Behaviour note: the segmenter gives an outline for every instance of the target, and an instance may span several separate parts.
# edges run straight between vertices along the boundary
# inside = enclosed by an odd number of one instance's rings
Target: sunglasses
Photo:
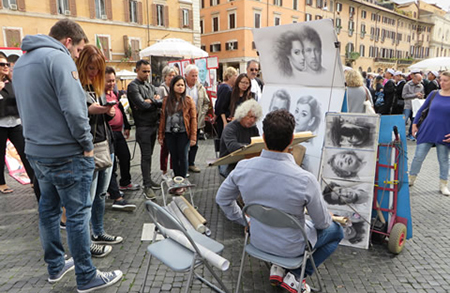
[[[253,72],[254,70],[256,72],[260,70],[256,69],[253,68],[249,70]]]
[[[6,67],[4,66],[10,67],[11,64],[9,62],[7,63],[0,62],[0,67]]]
[[[145,70],[141,72],[145,73],[150,73],[152,71],[148,70]]]

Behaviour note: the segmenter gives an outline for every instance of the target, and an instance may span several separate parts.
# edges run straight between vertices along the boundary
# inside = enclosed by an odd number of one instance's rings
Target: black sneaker
[[[129,203],[124,199],[123,199],[119,201],[114,201],[113,205],[112,206],[113,209],[124,211],[133,211],[136,209],[136,205]]]
[[[91,237],[92,243],[99,244],[117,244],[122,242],[123,240],[123,238],[119,236],[114,236],[104,233],[97,236],[92,235]]]
[[[100,245],[93,243],[91,243],[90,248],[91,255],[92,257],[101,258],[107,256],[112,250],[112,246],[108,245]]]
[[[160,184],[157,183],[150,179],[150,185],[151,189],[156,190],[160,190],[161,188]]]
[[[116,283],[122,278],[123,274],[120,270],[116,270],[111,272],[102,272],[98,270],[96,272],[96,276],[86,284],[84,285],[77,286],[77,289],[78,293],[84,293],[94,291],[98,289],[105,288],[112,285]]]
[[[157,197],[156,196],[153,190],[149,187],[145,187],[143,193],[143,197],[144,195],[145,199],[149,200],[153,200]]]

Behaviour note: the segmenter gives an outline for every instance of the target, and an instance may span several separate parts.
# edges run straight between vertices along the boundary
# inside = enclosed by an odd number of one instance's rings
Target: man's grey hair
[[[189,75],[190,71],[195,70],[193,69],[197,70],[198,73],[199,69],[195,64],[191,64],[189,65],[185,68],[185,76]]]
[[[259,62],[257,60],[253,59],[247,62],[247,70],[251,64],[254,63],[258,64],[259,67]]]
[[[247,116],[250,111],[255,117],[256,115],[256,121],[258,121],[262,118],[263,112],[262,114],[262,109],[258,102],[254,99],[252,98],[248,100],[239,105],[236,110],[234,116],[235,120],[239,121],[243,118]]]

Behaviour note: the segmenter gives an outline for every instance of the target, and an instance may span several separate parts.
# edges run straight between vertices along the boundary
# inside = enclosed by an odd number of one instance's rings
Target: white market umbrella
[[[132,80],[136,78],[137,74],[134,72],[126,70],[121,70],[116,73],[116,77],[122,80],[127,79]]]
[[[446,70],[450,69],[450,57],[437,57],[435,58],[430,58],[419,62],[410,66],[409,70],[417,69],[422,70],[428,70],[433,71],[431,70],[437,71],[442,70]]]
[[[140,51],[140,58],[151,56],[164,56],[171,57],[188,58],[192,58],[207,57],[209,53],[199,48],[184,40],[176,38],[170,38],[163,40]]]

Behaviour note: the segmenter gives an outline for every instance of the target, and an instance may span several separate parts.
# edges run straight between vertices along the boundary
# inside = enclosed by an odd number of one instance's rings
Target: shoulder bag
[[[366,93],[366,98],[363,104],[364,104],[365,109],[365,113],[368,114],[376,114],[376,113],[373,106],[371,102],[371,96],[370,98],[368,90],[365,86],[364,88]]]
[[[420,126],[426,118],[428,114],[429,110],[431,106],[431,103],[436,95],[438,91],[439,90],[434,90],[433,92],[429,94],[430,98],[430,100],[428,106],[424,109],[422,111],[417,124],[417,127],[420,128]]]
[[[105,140],[97,143],[95,143],[95,140],[97,128],[98,116],[96,116],[96,120],[94,128],[94,135],[93,139],[94,145],[94,153],[95,171],[105,170],[106,169],[112,166],[111,154],[110,151],[108,139]],[[105,129],[106,135],[107,137],[107,131],[109,130]]]

